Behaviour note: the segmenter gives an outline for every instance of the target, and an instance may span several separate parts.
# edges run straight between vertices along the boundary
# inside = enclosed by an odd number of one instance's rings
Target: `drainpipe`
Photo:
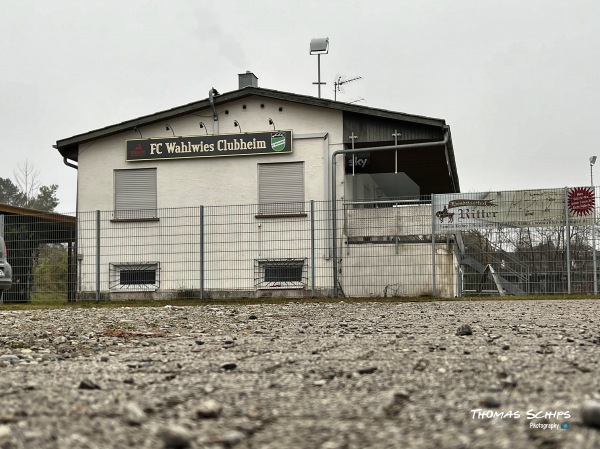
[[[65,158],[64,156],[63,161],[65,165],[78,170],[78,166],[71,163],[70,163],[66,157]]]
[[[331,167],[332,171],[331,188],[332,196],[331,200],[332,218],[332,238],[333,242],[332,246],[333,256],[333,271],[334,295],[336,298],[339,292],[337,242],[337,215],[336,180],[336,156],[339,154],[350,154],[366,152],[370,153],[380,151],[414,149],[433,146],[434,145],[446,145],[449,139],[449,130],[448,126],[444,126],[444,140],[424,143],[405,144],[377,147],[373,147],[345,150],[335,150],[332,155]]]
[[[69,162],[68,161],[67,157],[63,157],[63,163],[68,166],[75,169],[78,169],[78,166],[73,164]],[[56,145],[52,145],[52,146],[54,149],[58,149],[58,146]]]
[[[218,134],[219,132],[219,127],[218,116],[216,110],[214,101],[214,97],[215,95],[219,95],[219,93],[213,86],[209,92],[209,102],[211,106],[213,113],[213,134]]]

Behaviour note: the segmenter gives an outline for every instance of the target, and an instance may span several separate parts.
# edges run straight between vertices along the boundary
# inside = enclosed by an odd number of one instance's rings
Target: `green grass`
[[[299,303],[313,304],[318,303],[336,303],[340,302],[351,303],[399,303],[448,301],[469,302],[478,301],[553,300],[576,299],[600,299],[600,295],[570,294],[572,295],[541,295],[519,296],[484,296],[478,297],[474,296],[459,298],[409,297],[380,297],[358,298],[310,298],[306,299],[288,298],[238,298],[217,300],[213,299],[203,299],[144,300],[114,301],[105,300],[99,301],[91,300],[72,302],[68,302],[64,299],[59,299],[48,296],[35,298],[29,303],[5,303],[0,305],[0,310],[21,310],[85,308],[110,308],[133,307],[163,307],[167,305],[176,306],[203,306],[226,305],[237,306],[266,304]]]

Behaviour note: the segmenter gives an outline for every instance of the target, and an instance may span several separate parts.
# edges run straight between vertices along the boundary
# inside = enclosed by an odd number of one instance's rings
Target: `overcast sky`
[[[237,90],[237,74],[251,69],[258,77],[260,87],[316,96],[317,58],[309,54],[309,42],[314,37],[330,37],[330,53],[321,57],[323,88],[322,97],[333,98],[333,81],[336,74],[363,79],[345,85],[345,93],[338,93],[338,100],[413,114],[445,119],[451,127],[461,191],[468,192],[589,185],[590,177],[589,156],[600,155],[600,2],[596,0],[501,0],[280,1],[131,0],[0,0],[0,177],[14,178],[14,172],[28,160],[37,168],[41,184],[59,184],[60,212],[75,211],[76,171],[64,165],[61,155],[51,146],[63,138],[206,98],[212,86],[222,92]]]

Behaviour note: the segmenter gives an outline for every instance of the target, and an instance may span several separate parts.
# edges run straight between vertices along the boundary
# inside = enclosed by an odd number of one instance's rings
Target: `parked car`
[[[12,269],[10,265],[7,260],[7,251],[4,239],[0,236],[0,301],[2,301],[4,291],[10,288],[12,284]]]

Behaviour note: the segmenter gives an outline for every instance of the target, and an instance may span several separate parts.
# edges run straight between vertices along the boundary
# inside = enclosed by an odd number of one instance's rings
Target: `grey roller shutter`
[[[157,192],[156,169],[136,169],[134,170],[115,170],[114,174],[115,188],[115,219],[134,219],[157,218]]]
[[[304,162],[288,163],[258,164],[259,174],[259,213],[263,215],[288,214],[304,213]]]

